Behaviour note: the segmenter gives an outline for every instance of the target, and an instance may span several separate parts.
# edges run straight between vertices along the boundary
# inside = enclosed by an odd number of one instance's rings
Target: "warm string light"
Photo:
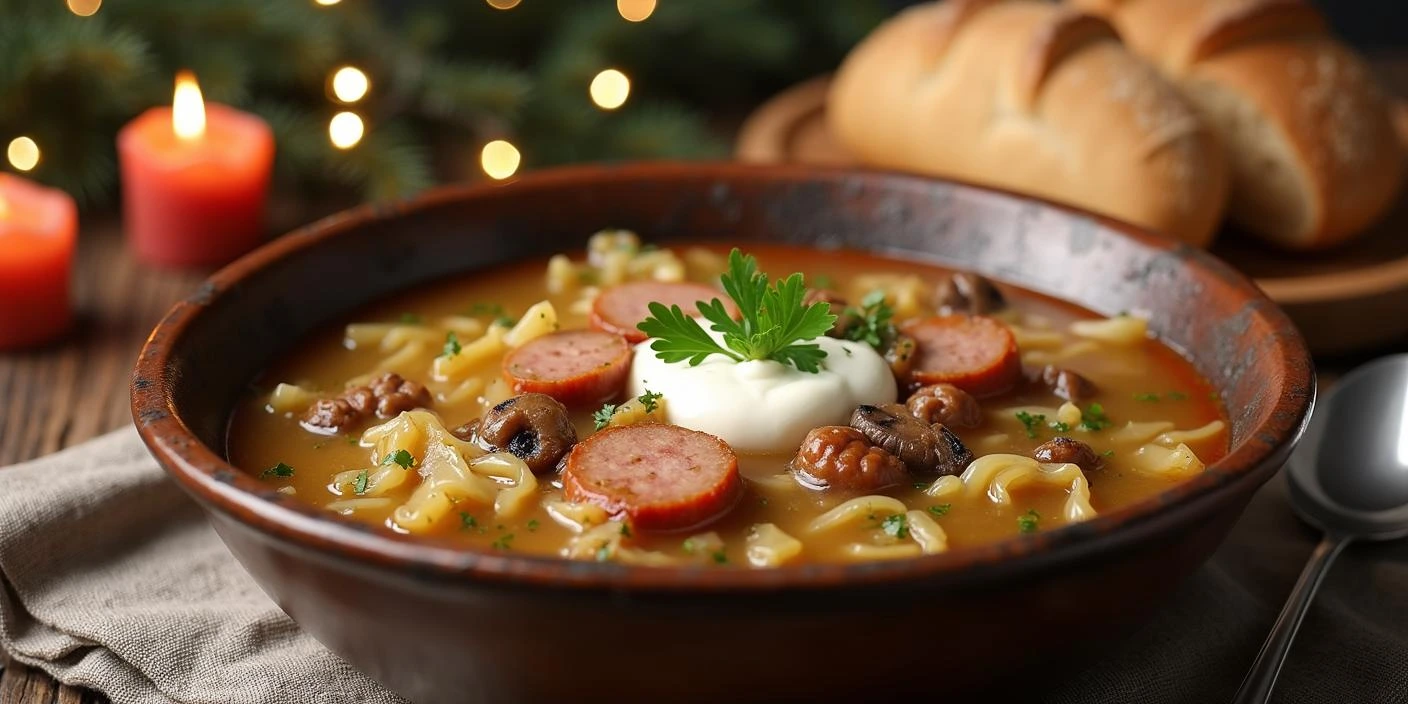
[[[589,91],[592,101],[599,107],[605,110],[614,110],[624,104],[629,96],[630,82],[627,76],[619,70],[613,69],[606,69],[597,74],[590,84]]]
[[[102,0],[67,0],[66,3],[69,10],[76,15],[86,17],[94,15],[101,7]]]
[[[519,5],[522,0],[486,0],[488,5],[495,9],[502,10],[509,10]]]
[[[7,150],[7,157],[11,166],[20,171],[30,171],[38,165],[40,158],[40,151],[36,142],[28,136],[21,136],[13,139],[9,142]]]
[[[617,0],[617,6],[618,12],[623,19],[632,22],[641,22],[647,19],[656,10],[657,0]]]
[[[330,80],[333,95],[339,101],[347,104],[356,103],[366,96],[369,91],[370,83],[366,73],[357,68],[350,66],[345,66],[338,69],[332,76]]]
[[[512,176],[519,168],[521,161],[521,154],[515,146],[504,140],[495,140],[485,144],[482,150],[480,159],[482,168],[489,177],[498,180],[506,179]]]
[[[341,0],[314,0],[315,4],[322,6],[330,6],[338,4]]]
[[[332,143],[336,148],[345,150],[354,147],[362,140],[365,130],[364,122],[357,114],[345,111],[338,113],[332,117],[329,123],[329,136]]]
[[[173,98],[172,117],[173,129],[178,138],[185,140],[200,138],[205,133],[206,117],[202,96],[195,77],[191,71],[179,71],[176,77]]]

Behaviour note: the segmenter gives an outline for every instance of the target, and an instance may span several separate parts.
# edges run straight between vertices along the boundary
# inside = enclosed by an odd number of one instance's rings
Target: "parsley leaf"
[[[1114,423],[1106,415],[1101,404],[1097,403],[1092,403],[1083,413],[1083,419],[1078,427],[1082,430],[1094,432],[1110,427]]]
[[[1019,532],[1026,534],[1037,532],[1039,526],[1040,514],[1034,509],[1029,509],[1026,513],[1018,517],[1017,521]]]
[[[1108,449],[1100,453],[1106,457],[1112,457],[1116,454],[1113,449]]]
[[[860,308],[851,307],[844,310],[844,315],[855,322],[847,327],[845,334],[848,340],[863,342],[878,350],[882,350],[895,335],[895,328],[892,323],[893,309],[887,304],[883,290],[873,290],[862,299]]]
[[[1014,416],[1023,424],[1027,437],[1034,439],[1038,437],[1038,433],[1037,428],[1045,422],[1045,414],[1034,414],[1024,411],[1017,411]]]
[[[609,403],[604,405],[592,414],[592,419],[594,423],[594,430],[599,431],[604,429],[609,423],[618,406]]]
[[[817,373],[826,354],[815,342],[805,342],[825,334],[837,319],[825,302],[805,304],[805,288],[802,275],[797,273],[771,284],[765,274],[758,272],[756,259],[735,249],[729,254],[729,271],[720,278],[725,291],[741,313],[741,320],[734,320],[720,299],[696,302],[699,313],[712,324],[710,329],[722,335],[722,345],[709,335],[695,318],[689,316],[677,305],[667,307],[657,302],[649,303],[650,316],[637,326],[655,341],[650,345],[657,357],[669,363],[686,361],[693,367],[712,355],[721,354],[735,361],[770,360],[791,365],[804,372]]]
[[[947,502],[946,504],[935,505],[927,507],[928,512],[937,517],[941,517],[947,514],[951,510],[952,504]]]
[[[711,558],[715,564],[725,564],[729,561],[726,554],[723,550],[719,550],[712,553]]]
[[[364,469],[359,472],[354,481],[353,486],[354,491],[357,495],[361,495],[367,492],[369,476],[367,470]]]
[[[1058,432],[1068,432],[1070,429],[1070,425],[1062,421],[1053,421],[1047,425]]]
[[[461,522],[461,530],[469,530],[475,528],[477,525],[477,519],[472,515],[467,512],[460,512]]]
[[[1144,392],[1142,393],[1135,393],[1133,397],[1135,400],[1145,402],[1158,402],[1161,398],[1158,393],[1148,392]]]
[[[295,471],[293,467],[285,463],[281,462],[265,470],[260,474],[261,478],[276,477],[289,477],[293,476]]]
[[[620,533],[623,538],[629,538],[633,537],[629,524],[622,523],[620,530]]]
[[[657,392],[652,392],[647,388],[637,399],[641,404],[646,413],[653,413],[657,409],[659,400],[664,394]]]
[[[453,330],[447,333],[442,356],[447,357],[453,357],[461,353],[462,347],[457,335]]]
[[[496,539],[491,545],[492,549],[506,551],[511,549],[511,543],[514,537],[513,533],[507,533]]]
[[[393,464],[399,465],[404,469],[409,469],[414,463],[414,459],[410,452],[404,449],[399,449],[393,452],[388,453],[381,463],[382,466]]]
[[[529,532],[535,532],[538,528],[540,524],[537,519],[531,519],[526,523],[526,527]]]
[[[909,534],[909,529],[907,523],[907,516],[904,514],[897,514],[886,517],[882,522],[881,527],[884,533],[893,537],[901,539],[907,538]]]

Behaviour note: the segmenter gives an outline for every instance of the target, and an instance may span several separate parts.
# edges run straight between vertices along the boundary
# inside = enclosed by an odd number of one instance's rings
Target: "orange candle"
[[[126,232],[135,252],[143,261],[164,266],[199,266],[224,264],[256,246],[265,234],[265,204],[275,147],[270,127],[259,117],[217,104],[205,105],[193,76],[184,71],[177,76],[173,106],[151,108],[123,128],[117,137],[123,188]]]
[[[75,201],[65,193],[8,174],[0,174],[0,349],[11,349],[43,343],[57,338],[69,327],[72,317],[70,302],[71,269],[76,240],[77,212]]]

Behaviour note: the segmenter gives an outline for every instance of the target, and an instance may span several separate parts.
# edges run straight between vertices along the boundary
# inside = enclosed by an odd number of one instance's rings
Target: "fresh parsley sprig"
[[[845,336],[848,340],[863,342],[878,350],[882,350],[896,336],[896,329],[892,322],[893,310],[886,301],[884,290],[873,290],[863,298],[859,308],[847,308],[844,314],[851,323],[845,330]]]
[[[757,270],[756,259],[735,249],[730,252],[728,272],[720,278],[724,290],[740,312],[741,320],[734,320],[720,299],[696,303],[699,312],[723,338],[722,346],[677,305],[667,307],[657,301],[649,304],[650,316],[637,327],[655,340],[651,345],[657,356],[668,363],[687,361],[692,367],[713,354],[721,354],[736,361],[771,360],[791,365],[804,372],[817,373],[826,354],[817,343],[807,341],[824,335],[837,319],[826,302],[806,304],[803,277],[799,272],[770,284],[767,276]]]

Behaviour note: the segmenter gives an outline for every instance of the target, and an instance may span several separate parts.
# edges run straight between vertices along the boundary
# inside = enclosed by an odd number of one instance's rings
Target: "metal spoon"
[[[1353,540],[1390,540],[1408,535],[1408,355],[1395,355],[1364,365],[1344,377],[1315,411],[1306,435],[1288,462],[1287,473],[1292,507],[1301,518],[1324,532],[1233,701],[1237,704],[1267,701],[1307,608],[1334,558]]]

